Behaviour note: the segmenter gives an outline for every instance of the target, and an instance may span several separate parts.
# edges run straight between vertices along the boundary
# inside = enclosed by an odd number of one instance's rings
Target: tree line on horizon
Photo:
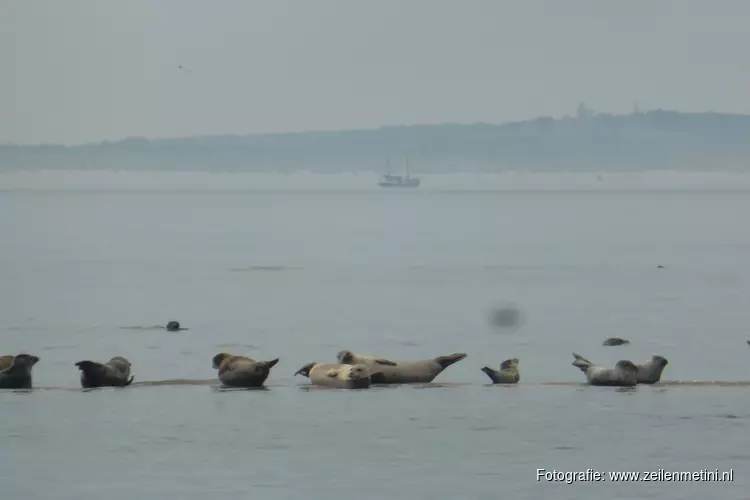
[[[204,136],[169,139],[130,138],[75,146],[49,145],[20,146],[10,145],[0,146],[0,169],[162,170],[167,171],[192,170],[223,172],[293,172],[303,170],[322,173],[369,171],[401,171],[407,156],[412,174],[463,172],[489,173],[510,170],[570,171],[601,170],[635,171],[661,169],[700,170],[747,170],[750,165],[750,115],[714,113],[688,113],[658,110],[621,115],[585,112],[579,108],[578,116],[561,118],[541,117],[531,120],[494,125],[485,123],[395,126],[361,130],[265,134]]]

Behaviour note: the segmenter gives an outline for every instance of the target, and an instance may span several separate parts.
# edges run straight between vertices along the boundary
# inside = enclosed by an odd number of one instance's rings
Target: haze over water
[[[39,355],[32,392],[0,391],[0,489],[6,497],[71,499],[94,494],[109,498],[205,499],[229,494],[274,499],[355,496],[359,499],[441,498],[680,499],[709,495],[724,499],[745,499],[750,470],[748,386],[672,384],[668,381],[748,381],[750,246],[750,182],[741,174],[594,175],[426,176],[418,190],[380,190],[371,176],[259,176],[191,174],[4,173],[0,177],[0,354],[27,352]],[[308,361],[333,361],[341,348],[397,359],[417,359],[464,351],[469,357],[444,371],[430,386],[386,387],[360,391],[310,390],[308,380],[291,374]],[[626,390],[582,386],[571,351],[606,365],[625,358],[639,363],[658,353],[670,359],[661,384]],[[569,471],[734,470],[733,482],[552,483],[536,480],[538,469]],[[222,350],[262,359],[281,358],[262,391],[220,391],[210,358]],[[80,391],[76,360],[105,360],[119,354],[132,361],[135,385],[123,390]],[[513,357],[520,358],[521,381],[515,387],[492,386],[480,369]],[[524,321],[516,332],[495,331],[486,320],[491,307],[510,302],[520,307]],[[179,333],[152,328],[175,318],[189,329]],[[607,348],[600,344],[611,335],[628,338],[631,345]]]

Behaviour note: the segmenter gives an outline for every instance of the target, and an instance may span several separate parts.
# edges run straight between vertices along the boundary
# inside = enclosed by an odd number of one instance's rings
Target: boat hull
[[[378,186],[385,188],[415,188],[419,186],[419,182],[406,184],[407,183],[400,184],[384,182],[381,182],[377,184],[380,185]]]

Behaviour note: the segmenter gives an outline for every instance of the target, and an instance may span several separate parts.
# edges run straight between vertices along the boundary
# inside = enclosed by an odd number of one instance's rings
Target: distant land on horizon
[[[411,173],[415,175],[435,173],[496,173],[506,171],[636,171],[659,170],[704,171],[750,171],[750,115],[719,113],[688,113],[660,110],[619,115],[596,113],[586,109],[582,102],[575,117],[541,117],[523,122],[390,126],[372,129],[278,133],[243,135],[219,135],[164,139],[131,138],[72,146],[54,145],[0,145],[0,171],[20,170],[133,170],[235,172],[291,172],[336,173],[368,171],[401,173],[408,154]]]

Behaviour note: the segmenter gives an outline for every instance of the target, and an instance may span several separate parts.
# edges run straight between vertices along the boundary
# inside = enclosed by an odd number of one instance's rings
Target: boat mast
[[[406,179],[408,179],[410,178],[409,171],[409,157],[407,153],[405,161],[405,169]]]

